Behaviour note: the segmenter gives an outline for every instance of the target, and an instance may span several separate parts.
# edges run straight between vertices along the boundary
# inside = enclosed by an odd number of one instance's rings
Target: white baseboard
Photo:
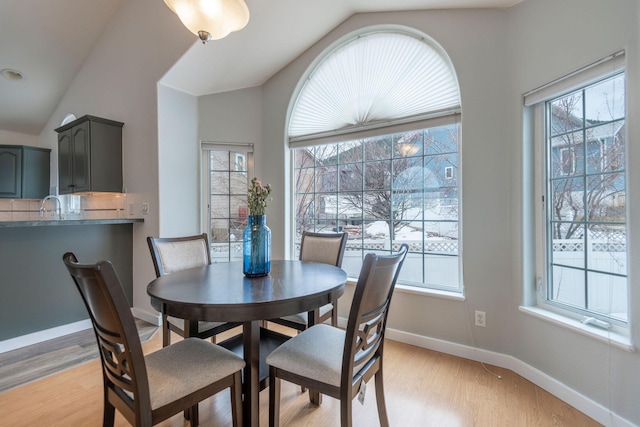
[[[17,337],[2,341],[0,341],[0,354],[6,352],[42,342],[84,330],[92,328],[91,320],[87,319],[84,320],[40,331]]]
[[[468,359],[508,369],[528,380],[605,426],[616,427],[636,427],[633,423],[612,412],[604,406],[594,401],[550,376],[512,356],[507,355],[454,343],[387,328],[386,337],[390,339],[419,347]],[[340,326],[346,326],[346,319],[340,319]]]
[[[144,310],[134,307],[131,308],[133,316],[139,319],[160,327],[161,325],[161,316],[157,313],[150,313]]]
[[[0,341],[0,354],[49,340],[67,335],[84,330],[92,328],[91,320],[84,320],[32,333],[2,341]],[[131,310],[134,317],[140,319],[157,326],[161,326],[161,317],[157,314],[153,314],[133,307]]]

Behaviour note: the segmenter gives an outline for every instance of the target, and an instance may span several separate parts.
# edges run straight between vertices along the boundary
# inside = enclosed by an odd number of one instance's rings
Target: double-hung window
[[[627,266],[627,176],[625,166],[626,141],[625,72],[622,66],[624,54],[617,54],[556,84],[554,94],[547,88],[547,95],[536,104],[544,116],[544,126],[542,174],[541,199],[544,207],[541,211],[544,238],[542,243],[544,264],[539,274],[544,284],[541,288],[539,303],[575,316],[595,325],[606,328],[626,326],[629,312]]]

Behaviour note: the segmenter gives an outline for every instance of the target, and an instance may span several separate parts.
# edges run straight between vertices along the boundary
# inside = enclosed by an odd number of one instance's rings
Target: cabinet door
[[[22,198],[41,199],[49,194],[50,174],[50,150],[36,149],[28,147],[23,147],[23,161],[22,194]]]
[[[72,160],[73,182],[73,192],[85,192],[91,190],[90,173],[90,146],[89,123],[88,121],[75,126],[71,129],[72,133],[72,145],[73,155]]]
[[[22,148],[0,148],[0,198],[18,198],[22,197],[21,191],[22,185],[22,172],[21,168],[22,160]]]
[[[72,129],[69,129],[58,134],[58,176],[59,194],[69,194],[73,193],[73,179],[72,160],[73,156],[72,141]]]

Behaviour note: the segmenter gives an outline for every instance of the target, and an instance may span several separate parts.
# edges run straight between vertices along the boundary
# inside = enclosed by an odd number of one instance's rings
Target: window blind
[[[541,102],[549,100],[557,96],[590,84],[598,80],[618,72],[624,69],[625,61],[625,51],[619,51],[586,66],[530,91],[523,95],[525,106],[531,106]]]
[[[355,132],[364,133],[381,127],[398,126],[400,130],[408,123],[458,114],[460,110],[460,95],[455,73],[448,58],[437,45],[413,34],[387,31],[360,35],[340,46],[317,65],[311,72],[299,93],[293,108],[288,131],[290,146],[295,147],[323,143],[329,137],[349,134],[342,139],[355,139]]]

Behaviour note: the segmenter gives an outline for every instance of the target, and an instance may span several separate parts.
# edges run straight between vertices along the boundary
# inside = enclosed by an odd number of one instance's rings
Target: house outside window
[[[623,325],[628,321],[627,236],[625,148],[626,117],[625,112],[625,73],[619,72],[583,86],[545,102],[546,120],[545,134],[546,148],[546,198],[545,211],[546,235],[546,300],[550,303],[585,316],[593,316],[606,322]]]

